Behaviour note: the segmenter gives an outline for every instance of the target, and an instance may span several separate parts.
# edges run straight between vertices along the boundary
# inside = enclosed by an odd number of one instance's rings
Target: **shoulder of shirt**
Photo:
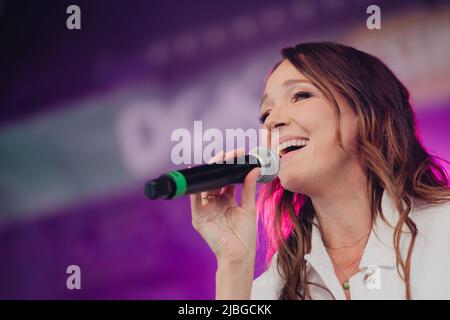
[[[448,232],[450,225],[450,201],[442,204],[429,204],[416,201],[410,216],[417,226],[419,233],[428,236],[439,237],[441,241],[443,236],[446,235],[450,242],[450,232]],[[282,284],[282,278],[277,268],[278,251],[272,257],[269,267],[263,273],[253,280],[251,295],[251,300],[277,300]]]
[[[415,223],[418,228],[419,233],[433,233],[440,230],[446,230],[446,233],[450,235],[448,231],[450,224],[450,201],[445,203],[440,204],[414,203],[414,207],[410,216]]]
[[[269,267],[263,273],[253,280],[251,295],[251,300],[277,300],[279,291],[281,288],[282,280],[281,276],[278,271],[277,263],[278,255],[278,251],[273,256],[270,263]]]
[[[413,208],[411,217],[419,221],[432,221],[438,219],[450,219],[450,201],[445,203],[437,204],[430,204],[416,201],[413,205]]]

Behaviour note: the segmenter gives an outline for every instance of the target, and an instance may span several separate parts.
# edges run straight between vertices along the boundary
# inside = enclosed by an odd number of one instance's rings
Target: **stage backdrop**
[[[304,41],[328,40],[346,43],[375,54],[388,64],[411,90],[422,140],[429,151],[445,159],[450,159],[449,139],[450,135],[450,8],[446,1],[376,1],[381,8],[382,30],[368,30],[366,9],[372,2],[363,0],[315,1],[215,1],[199,0],[177,3],[173,1],[0,1],[0,298],[115,299],[214,299],[215,258],[199,235],[192,228],[188,198],[166,201],[148,201],[142,192],[145,180],[178,167],[170,163],[171,134],[175,128],[185,128],[192,132],[195,120],[202,120],[204,128],[258,128],[258,105],[267,73],[280,58],[280,48]],[[68,30],[66,8],[75,3],[81,8],[81,30]],[[81,269],[81,290],[67,290],[68,265],[78,265]],[[264,238],[257,256],[256,275],[263,271]]]

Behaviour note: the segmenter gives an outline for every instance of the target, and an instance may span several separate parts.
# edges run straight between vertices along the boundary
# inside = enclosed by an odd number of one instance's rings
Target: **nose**
[[[289,119],[286,113],[286,112],[285,108],[281,107],[274,107],[266,119],[266,126],[270,129],[279,129],[284,126],[285,126],[289,123]]]

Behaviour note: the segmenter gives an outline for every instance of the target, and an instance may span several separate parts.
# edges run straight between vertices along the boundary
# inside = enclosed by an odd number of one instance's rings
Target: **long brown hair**
[[[416,123],[411,105],[409,92],[386,65],[376,57],[350,47],[329,42],[301,43],[281,50],[283,59],[273,67],[273,71],[284,59],[288,59],[297,69],[317,86],[334,106],[336,114],[336,138],[339,145],[343,148],[339,127],[340,115],[338,105],[332,91],[342,96],[358,117],[359,126],[358,145],[358,156],[365,172],[368,182],[366,190],[370,201],[372,223],[378,215],[385,221],[381,206],[382,195],[385,191],[393,201],[399,214],[399,220],[395,227],[393,240],[397,261],[397,271],[405,283],[405,297],[411,300],[410,279],[410,260],[418,229],[409,216],[412,197],[430,204],[447,203],[450,199],[447,175],[445,171],[424,148],[416,135]],[[312,283],[308,282],[305,256],[311,249],[311,237],[313,220],[315,212],[311,199],[306,195],[284,190],[278,178],[262,189],[258,198],[259,215],[257,219],[262,219],[268,240],[268,247],[266,259],[266,269],[271,261],[274,253],[278,252],[277,267],[286,282],[281,289],[279,299],[311,299],[309,287]],[[411,233],[411,239],[406,257],[402,257],[400,250],[400,239],[405,223]]]

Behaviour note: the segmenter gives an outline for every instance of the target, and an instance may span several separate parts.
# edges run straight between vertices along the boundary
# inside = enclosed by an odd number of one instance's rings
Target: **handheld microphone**
[[[248,154],[240,157],[235,157],[232,161],[226,160],[222,163],[215,163],[207,164],[171,172],[164,174],[157,178],[149,181],[145,185],[145,194],[150,199],[157,199],[159,198],[170,199],[188,194],[217,189],[229,185],[243,182],[246,176],[253,168],[260,167],[261,171],[257,181],[261,183],[267,183],[273,180],[277,176],[279,168],[279,158],[274,152],[267,148],[263,147],[257,147]]]

